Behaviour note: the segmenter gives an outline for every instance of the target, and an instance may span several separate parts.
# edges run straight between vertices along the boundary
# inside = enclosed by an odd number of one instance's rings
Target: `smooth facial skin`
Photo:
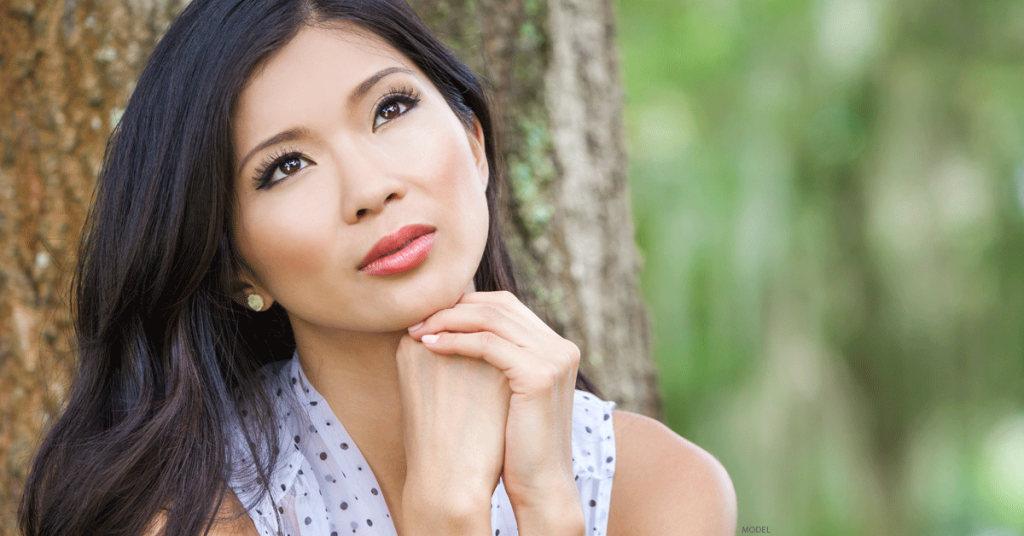
[[[406,58],[374,36],[345,25],[334,28],[306,28],[255,72],[240,96],[233,124],[237,213],[234,230],[241,254],[253,270],[252,277],[242,277],[269,302],[276,299],[287,310],[298,341],[345,332],[370,334],[403,330],[438,310],[452,306],[467,289],[479,264],[487,237],[488,215],[485,197],[488,172],[480,126],[466,128],[430,81]],[[366,254],[382,237],[413,223],[437,227],[433,246],[424,263],[402,274],[373,276],[357,269]],[[257,178],[266,170],[273,180],[261,188]]]

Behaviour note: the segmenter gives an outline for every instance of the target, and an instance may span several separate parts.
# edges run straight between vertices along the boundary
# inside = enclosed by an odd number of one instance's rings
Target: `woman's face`
[[[485,194],[488,170],[480,124],[466,128],[427,77],[406,58],[377,37],[344,25],[333,29],[307,28],[256,70],[240,96],[232,125],[235,165],[236,213],[233,230],[242,256],[254,272],[242,278],[264,297],[279,301],[289,313],[293,325],[367,332],[398,331],[456,302],[470,284],[481,259],[487,237],[488,215]],[[405,245],[403,249],[366,266],[366,260]],[[389,234],[392,242],[376,247]]]

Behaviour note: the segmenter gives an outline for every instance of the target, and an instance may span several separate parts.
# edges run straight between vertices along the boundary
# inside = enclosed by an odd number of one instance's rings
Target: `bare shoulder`
[[[213,536],[259,536],[252,520],[243,506],[232,491],[227,489],[224,500],[208,535]]]
[[[223,501],[210,530],[206,535],[210,536],[259,536],[255,526],[240,502],[231,490],[227,490]],[[162,513],[150,521],[149,528],[145,531],[145,536],[163,536],[166,519],[166,514]]]
[[[737,512],[736,496],[731,479],[722,464],[709,453],[680,436],[658,421],[636,413],[614,410],[613,415],[617,459],[611,494],[608,528],[608,536],[635,535],[699,535],[703,536],[734,535],[736,530]]]

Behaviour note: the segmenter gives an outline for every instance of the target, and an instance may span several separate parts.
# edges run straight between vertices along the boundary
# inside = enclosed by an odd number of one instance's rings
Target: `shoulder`
[[[710,454],[656,420],[634,413],[616,410],[613,414],[617,461],[612,490],[607,534],[612,536],[623,535],[666,534],[711,536],[735,534],[737,514],[736,496],[731,479],[721,463]]]

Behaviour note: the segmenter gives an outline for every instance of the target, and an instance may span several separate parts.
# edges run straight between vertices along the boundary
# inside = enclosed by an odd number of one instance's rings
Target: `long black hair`
[[[142,534],[152,520],[163,514],[165,535],[193,536],[207,532],[226,490],[233,433],[241,422],[256,472],[264,477],[275,464],[273,411],[262,387],[262,365],[290,357],[295,343],[285,311],[276,303],[268,312],[254,313],[234,302],[238,275],[245,267],[230,232],[234,202],[231,118],[236,99],[250,74],[267,57],[287,44],[304,26],[345,20],[373,33],[410,59],[437,87],[455,114],[469,126],[475,116],[483,129],[491,178],[485,191],[490,217],[487,245],[474,280],[478,291],[517,290],[510,261],[499,231],[498,191],[502,183],[493,123],[485,93],[474,74],[441,44],[402,0],[195,0],[182,11],[155,49],[108,144],[94,204],[85,227],[72,286],[77,368],[68,404],[44,440],[30,471],[19,519],[26,535]],[[576,387],[593,391],[591,384],[580,374]]]

